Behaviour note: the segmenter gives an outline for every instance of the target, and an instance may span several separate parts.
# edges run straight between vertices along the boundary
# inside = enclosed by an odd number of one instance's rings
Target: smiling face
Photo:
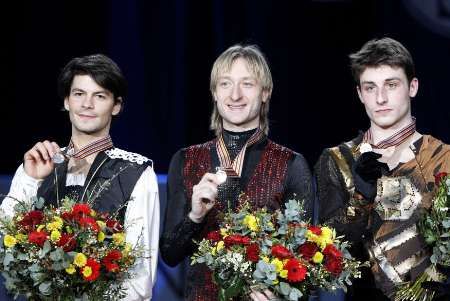
[[[268,93],[264,91],[261,84],[253,74],[248,69],[246,61],[242,58],[237,58],[231,66],[230,70],[222,72],[219,76],[213,95],[216,102],[218,111],[223,120],[223,128],[230,131],[239,132],[259,127],[261,106],[263,102],[267,102]]]
[[[376,127],[382,130],[394,130],[401,129],[412,121],[411,112],[411,98],[417,94],[418,86],[418,81],[415,77],[409,83],[403,69],[389,66],[390,65],[381,65],[377,67],[368,67],[360,74],[360,84],[357,89],[360,100],[364,104],[366,112],[371,121],[371,127]]]
[[[64,102],[65,109],[69,111],[69,114],[72,125],[72,137],[83,135],[87,135],[95,137],[103,137],[108,135],[113,114],[116,115],[120,112],[121,105],[120,101],[115,103],[113,94],[100,86],[88,75],[76,75],[73,79],[70,90],[69,96],[65,97]]]

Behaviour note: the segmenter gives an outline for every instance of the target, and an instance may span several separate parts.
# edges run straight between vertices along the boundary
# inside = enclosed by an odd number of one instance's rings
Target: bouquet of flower
[[[31,205],[17,200],[14,217],[0,217],[0,223],[3,243],[0,247],[0,269],[5,280],[5,287],[16,296],[23,295],[32,300],[118,300],[126,295],[123,286],[123,280],[132,277],[130,269],[142,251],[132,247],[126,242],[123,226],[114,215],[94,211],[89,204],[78,203],[66,197],[59,208],[44,207],[44,200],[35,198]]]
[[[331,290],[341,288],[345,290],[347,285],[351,285],[351,277],[360,277],[359,269],[363,264],[353,259],[347,250],[348,244],[336,235],[335,231],[328,227],[314,226],[300,219],[303,213],[302,203],[291,199],[286,205],[284,211],[278,210],[272,213],[268,212],[265,208],[254,210],[246,203],[237,213],[229,212],[225,214],[220,230],[211,232],[199,244],[198,250],[192,257],[192,264],[205,263],[213,272],[214,280],[219,288],[219,299],[224,301],[236,296],[250,293],[252,289],[260,290],[269,289],[279,297],[286,300],[298,300],[309,295],[311,291],[320,288]]]
[[[429,281],[440,281],[444,280],[441,274],[438,273],[436,267],[438,265],[450,267],[450,178],[447,173],[442,172],[435,175],[436,193],[432,201],[432,206],[429,214],[426,214],[419,223],[419,230],[426,242],[432,249],[432,255],[430,258],[432,265],[420,276],[413,283],[402,285],[395,298],[396,301],[409,300],[418,300],[429,301],[433,300],[434,292],[426,290],[422,287],[422,283]]]

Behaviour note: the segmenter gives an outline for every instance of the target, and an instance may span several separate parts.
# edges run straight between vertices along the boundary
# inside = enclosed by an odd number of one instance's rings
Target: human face
[[[112,93],[99,85],[88,75],[76,75],[73,79],[70,90],[69,96],[65,98],[64,103],[65,109],[69,111],[69,114],[72,125],[72,136],[89,135],[89,136],[102,137],[108,135],[113,114],[116,115],[120,112],[121,102],[114,103],[114,97]]]
[[[259,125],[259,117],[262,103],[267,101],[268,93],[263,90],[259,81],[248,69],[246,61],[242,58],[238,58],[233,62],[229,71],[223,72],[219,75],[218,82],[213,95],[217,105],[218,111],[223,120],[223,128],[230,131],[239,132],[257,128]]]
[[[417,78],[413,78],[409,84],[405,73],[403,69],[398,67],[393,67],[386,65],[382,65],[377,67],[367,67],[360,76],[360,86],[357,87],[358,94],[361,101],[365,105],[366,112],[371,121],[371,126],[376,127],[382,130],[397,130],[407,125],[412,121],[411,112],[411,98],[417,94],[418,86],[418,82]]]

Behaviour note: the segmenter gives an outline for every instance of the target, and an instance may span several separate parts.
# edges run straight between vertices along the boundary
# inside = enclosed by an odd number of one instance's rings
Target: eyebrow
[[[397,77],[391,77],[393,78],[388,78],[384,80],[384,82],[397,81],[401,81],[401,79]],[[372,81],[363,81],[362,80],[361,85],[366,84],[376,85],[376,83]]]
[[[256,78],[251,76],[247,76],[247,77],[240,78],[240,80],[253,80],[257,81],[257,79]],[[231,80],[232,78],[229,76],[219,76],[219,80],[222,79],[227,79]]]
[[[75,88],[77,87],[73,88],[72,87],[71,92],[81,92],[86,93],[86,91],[80,88]],[[108,91],[106,90],[101,90],[93,92],[93,94],[108,94]]]

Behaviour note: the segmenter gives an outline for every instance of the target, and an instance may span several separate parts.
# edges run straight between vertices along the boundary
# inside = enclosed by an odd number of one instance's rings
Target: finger
[[[261,292],[257,291],[253,291],[252,294],[253,294],[255,298],[254,300],[261,301],[265,301],[269,299]]]
[[[56,154],[57,153],[61,152],[61,149],[59,145],[55,142],[51,142],[52,145],[54,150],[55,150]]]
[[[264,294],[266,295],[269,300],[276,298],[276,297],[270,290],[266,289],[265,291],[264,289]]]
[[[52,158],[56,152],[56,151],[53,145],[50,141],[47,140],[43,142],[43,144],[47,151],[49,155],[49,158]]]
[[[36,144],[34,148],[36,150],[40,153],[42,159],[46,161],[50,159],[50,155],[48,151],[42,142],[40,142]]]
[[[216,174],[210,173],[205,173],[200,182],[205,182],[212,183],[216,186],[220,185],[221,183],[221,182],[217,176]]]
[[[43,161],[41,155],[37,150],[33,148],[34,149],[29,150],[24,156],[24,161],[34,161],[38,163],[43,163]]]

